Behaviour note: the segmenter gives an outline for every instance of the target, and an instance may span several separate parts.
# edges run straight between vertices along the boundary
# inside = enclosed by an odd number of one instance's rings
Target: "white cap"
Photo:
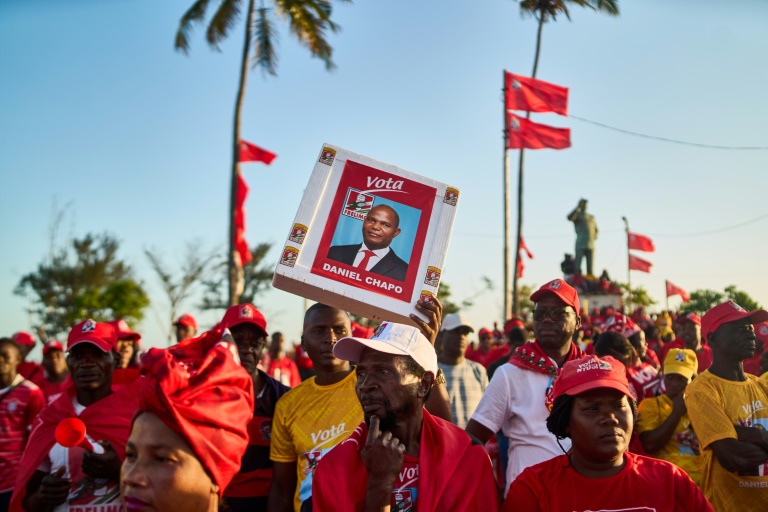
[[[457,328],[463,326],[469,327],[470,331],[474,333],[474,329],[465,317],[459,313],[449,314],[443,317],[440,329],[442,331],[449,331]]]
[[[350,337],[343,338],[334,345],[333,352],[337,358],[355,363],[359,361],[361,354],[365,348],[370,348],[376,351],[390,354],[411,356],[422,368],[437,375],[437,355],[431,343],[416,327],[384,321],[370,339]]]

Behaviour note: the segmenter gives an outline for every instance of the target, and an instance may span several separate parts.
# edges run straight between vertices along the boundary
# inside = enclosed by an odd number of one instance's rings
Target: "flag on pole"
[[[520,249],[524,251],[530,260],[535,258],[528,248],[526,243],[523,238],[521,234],[520,236]]]
[[[520,251],[518,259],[517,271],[517,275],[518,279],[523,277],[525,266],[523,260],[524,255],[530,259],[534,259],[533,255],[528,248],[521,234],[519,239],[520,245]]]
[[[505,87],[506,91],[505,100],[507,110],[517,110],[535,112],[554,112],[567,117],[568,88],[540,80],[505,72]]]
[[[240,261],[239,266],[243,266],[252,260],[252,256],[245,238],[245,201],[247,197],[249,189],[242,175],[238,174],[237,195],[235,218],[235,249],[239,256]]]
[[[690,297],[688,293],[683,289],[666,280],[665,282],[666,286],[666,296],[668,297],[676,295],[680,295],[684,303],[690,302]]]
[[[628,232],[628,245],[629,249],[642,251],[649,252],[654,252],[655,248],[653,242],[649,237],[635,233]]]
[[[558,128],[538,123],[533,122],[529,120],[508,112],[507,114],[508,142],[507,149],[541,149],[545,148],[560,149],[564,149],[571,146],[570,137],[570,129],[566,128]]]
[[[278,155],[255,145],[244,140],[240,140],[240,145],[239,162],[261,162],[269,166]]]
[[[635,270],[650,273],[653,264],[646,260],[640,258],[630,253],[629,258],[629,270]]]

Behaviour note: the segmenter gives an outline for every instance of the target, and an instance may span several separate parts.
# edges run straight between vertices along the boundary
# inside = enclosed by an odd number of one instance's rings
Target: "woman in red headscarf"
[[[220,496],[238,470],[248,443],[247,425],[253,414],[253,384],[247,372],[240,366],[236,348],[226,341],[219,341],[222,331],[212,331],[199,338],[185,341],[167,350],[152,349],[142,357],[142,378],[138,412],[134,420],[121,473],[120,489],[127,511],[155,511],[178,510],[186,512],[214,512],[218,510]]]

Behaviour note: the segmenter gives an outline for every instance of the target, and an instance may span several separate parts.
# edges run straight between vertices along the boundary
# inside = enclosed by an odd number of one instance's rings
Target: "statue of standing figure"
[[[582,198],[575,209],[568,216],[568,220],[574,223],[576,233],[575,254],[575,267],[577,272],[581,274],[582,259],[586,258],[586,275],[594,276],[593,269],[595,242],[598,236],[598,229],[594,217],[587,213],[587,200]]]

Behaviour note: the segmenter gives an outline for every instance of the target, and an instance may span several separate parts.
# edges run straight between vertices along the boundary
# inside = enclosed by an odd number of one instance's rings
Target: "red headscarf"
[[[207,472],[218,486],[220,496],[238,471],[249,440],[247,426],[253,415],[254,401],[252,379],[240,365],[235,345],[221,340],[222,331],[209,331],[199,338],[189,339],[169,349],[151,349],[142,356],[142,382],[139,400],[139,413],[146,411],[154,414],[173,430],[185,438]]]

